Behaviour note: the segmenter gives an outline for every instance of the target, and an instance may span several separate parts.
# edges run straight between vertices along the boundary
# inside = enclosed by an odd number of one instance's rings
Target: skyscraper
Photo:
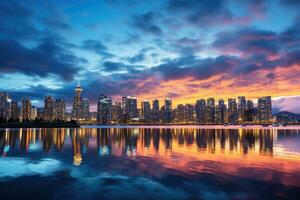
[[[15,121],[19,120],[20,116],[19,112],[18,103],[17,101],[12,101],[11,106],[11,118]]]
[[[110,98],[103,95],[100,95],[97,107],[97,122],[100,124],[110,124],[111,122],[111,116],[112,104],[112,100]]]
[[[63,99],[56,99],[55,102],[55,118],[56,120],[65,121],[66,119],[66,107],[65,100]]]
[[[228,99],[228,122],[232,124],[236,124],[237,122],[238,115],[237,110],[237,106],[236,99]]]
[[[208,98],[207,101],[207,107],[206,118],[206,122],[209,124],[214,124],[215,122],[215,99],[213,98]]]
[[[160,112],[159,101],[160,100],[156,99],[152,101],[152,121],[155,123],[159,123],[160,119]]]
[[[118,123],[121,122],[122,114],[122,103],[120,102],[115,102],[112,106],[112,120],[114,123]]]
[[[0,120],[5,120],[5,121],[9,119],[10,117],[10,115],[11,101],[7,93],[5,92],[1,92],[0,95]]]
[[[37,117],[37,107],[36,106],[32,106],[31,109],[31,120],[35,120]]]
[[[53,121],[55,117],[55,107],[54,100],[52,96],[46,96],[44,102],[44,120],[49,121]]]
[[[81,104],[82,114],[81,118],[84,120],[89,120],[90,118],[90,107],[89,100],[87,98],[83,98]]]
[[[141,101],[141,117],[143,122],[148,123],[151,121],[151,111],[150,102],[146,100],[145,99],[142,103]]]
[[[189,104],[186,104],[185,107],[185,121],[190,123],[194,122],[194,114],[195,110],[193,105]]]
[[[137,102],[137,98],[136,97],[127,98],[129,99],[129,115],[131,120],[135,118],[138,118],[139,117],[138,114]]]
[[[243,96],[239,96],[238,99],[238,121],[240,122],[244,122],[245,120],[245,113],[247,104],[246,103],[246,98]]]
[[[227,109],[223,99],[219,99],[218,104],[218,106],[216,106],[215,115],[215,122],[218,124],[223,124],[227,121],[226,119]]]
[[[22,103],[21,107],[22,119],[23,121],[27,121],[30,120],[31,116],[31,100],[29,98],[25,97],[23,97],[21,103]]]
[[[269,96],[265,96],[267,97],[262,97],[258,99],[258,119],[260,123],[270,123],[272,119],[272,106],[271,97]]]
[[[72,119],[74,120],[78,120],[76,121],[80,120],[81,110],[81,95],[83,91],[82,87],[80,85],[78,81],[78,84],[76,88],[75,89],[74,99],[72,111]]]
[[[197,100],[195,109],[196,115],[196,122],[200,124],[205,124],[206,120],[205,122],[206,110],[206,103],[205,99],[199,99],[201,100]]]
[[[172,122],[172,100],[170,98],[166,98],[164,107],[163,112],[163,119],[165,123],[169,123]]]

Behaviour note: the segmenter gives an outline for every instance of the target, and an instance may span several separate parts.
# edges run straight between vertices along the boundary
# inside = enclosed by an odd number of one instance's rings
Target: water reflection
[[[52,149],[61,152],[64,150],[65,142],[69,137],[73,151],[74,165],[80,165],[82,162],[82,153],[86,153],[89,148],[94,149],[96,144],[98,156],[107,156],[112,155],[119,156],[156,155],[172,153],[199,152],[209,152],[210,154],[241,155],[253,154],[257,155],[274,156],[274,145],[283,140],[291,138],[299,142],[299,132],[296,130],[261,130],[257,129],[253,130],[248,130],[241,129],[237,130],[195,129],[136,129],[118,128],[96,129],[15,129],[0,130],[0,153],[4,156],[11,151],[29,152],[32,147],[41,142],[43,151],[49,153]],[[296,160],[299,156],[299,149],[295,148],[294,152]]]
[[[146,192],[152,188],[148,195],[150,199],[160,198],[164,199],[172,194],[175,199],[184,199],[188,197],[192,199],[211,197],[211,199],[227,197],[241,199],[242,192],[248,198],[255,197],[249,188],[249,184],[256,190],[263,188],[270,189],[268,194],[263,190],[254,195],[270,195],[265,198],[293,195],[300,194],[300,133],[296,130],[259,130],[242,129],[236,130],[222,129],[177,129],[111,128],[104,129],[86,128],[82,129],[5,129],[0,130],[0,153],[3,157],[0,161],[0,187],[3,180],[3,176],[33,176],[37,174],[55,177],[45,182],[59,180],[53,187],[67,180],[72,184],[80,182],[79,186],[68,186],[67,189],[85,186],[88,192],[93,188],[96,196],[101,193],[95,191],[103,189],[108,197],[118,199],[125,194],[130,195],[134,198],[141,184],[146,187],[141,191]],[[73,189],[66,194],[77,193],[79,199],[81,194]],[[65,195],[66,190],[60,190],[61,195]],[[109,193],[108,191],[114,192],[119,191],[118,195],[112,196],[117,193]],[[274,190],[285,190],[277,194]],[[60,170],[68,170],[68,173],[60,172]],[[164,191],[161,195],[155,190]],[[103,185],[99,185],[99,180],[102,180]],[[23,183],[18,181],[13,184]],[[27,197],[32,197],[29,193]]]

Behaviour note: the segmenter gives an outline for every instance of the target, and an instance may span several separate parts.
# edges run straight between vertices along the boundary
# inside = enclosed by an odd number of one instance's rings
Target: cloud
[[[148,12],[140,15],[133,15],[131,25],[141,31],[152,34],[158,36],[162,35],[163,32],[162,31],[160,27],[156,23],[156,18],[158,17],[158,13],[152,12]]]
[[[226,8],[225,1],[219,0],[204,0],[200,1],[196,0],[169,0],[168,3],[167,9],[175,16],[178,14],[182,14],[188,23],[204,26],[216,25],[222,23],[227,23],[233,20],[233,16],[229,9]]]
[[[114,57],[114,55],[108,52],[108,48],[103,44],[99,41],[98,40],[88,39],[83,41],[81,47],[82,48],[86,50],[92,51],[101,56],[105,58],[110,58]]]
[[[79,66],[87,62],[85,59],[77,57],[58,43],[54,39],[46,38],[40,43],[36,47],[28,48],[22,45],[18,42],[13,40],[4,40],[0,41],[0,52],[2,52],[0,55],[0,71],[3,73],[12,73],[19,72],[23,73],[27,75],[37,75],[43,77],[53,74],[58,76],[67,81],[72,80],[79,69],[73,66]]]
[[[269,55],[278,53],[280,47],[277,34],[271,31],[260,30],[254,29],[241,29],[243,30],[236,31],[222,32],[217,34],[217,39],[212,43],[213,47],[217,48],[220,52],[227,53],[237,53],[248,56],[254,54],[265,54]]]

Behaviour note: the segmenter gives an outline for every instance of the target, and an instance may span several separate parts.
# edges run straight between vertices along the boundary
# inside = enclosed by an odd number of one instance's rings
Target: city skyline
[[[21,1],[0,1],[1,18],[0,49],[2,53],[0,57],[0,91],[7,91],[14,100],[25,96],[32,99],[32,104],[38,107],[43,105],[45,95],[66,99],[68,109],[72,107],[74,85],[79,81],[85,90],[84,95],[91,100],[88,104],[96,111],[98,96],[102,93],[121,102],[121,96],[135,96],[141,100],[155,97],[162,101],[167,97],[172,99],[174,105],[185,103],[194,104],[197,99],[212,97],[227,99],[242,96],[253,99],[268,95],[272,96],[274,111],[288,111],[300,114],[300,86],[298,78],[300,74],[299,31],[300,2],[291,0],[226,1],[218,0],[164,0],[152,2],[132,0],[74,1],[49,1],[37,2],[29,0]]]

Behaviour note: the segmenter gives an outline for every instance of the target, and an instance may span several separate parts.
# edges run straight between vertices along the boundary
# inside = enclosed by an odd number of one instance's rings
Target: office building
[[[66,107],[65,100],[63,99],[56,99],[55,102],[55,119],[61,121],[66,121]]]
[[[196,122],[200,124],[205,124],[206,122],[205,118],[206,116],[206,103],[205,99],[199,99],[201,100],[197,100],[195,108],[196,118]]]
[[[11,107],[11,100],[6,92],[1,92],[0,95],[0,121],[2,120],[6,121],[10,118],[11,110],[10,111]]]
[[[152,101],[152,121],[155,123],[159,123],[160,121],[160,110],[159,101],[160,100],[156,99]]]
[[[247,99],[243,96],[239,96],[238,99],[238,121],[240,122],[244,122],[246,118],[245,117],[245,113],[247,105],[246,100]]]
[[[81,116],[82,120],[86,120],[86,121],[90,119],[90,104],[88,99],[87,98],[83,98],[81,104],[82,113]]]
[[[29,121],[31,118],[31,100],[29,98],[25,97],[23,99],[22,97],[21,106],[21,117],[23,121]]]
[[[238,116],[237,106],[236,99],[228,99],[228,123],[235,124],[237,124]]]
[[[72,119],[78,121],[80,120],[81,116],[81,97],[83,90],[84,89],[80,86],[79,82],[77,86],[75,89],[74,99],[73,103],[72,114]]]
[[[47,121],[53,121],[55,117],[55,105],[54,100],[52,96],[46,96],[44,102],[44,120]]]
[[[213,98],[208,98],[207,100],[206,115],[206,123],[209,124],[214,124],[215,122],[215,99]]]
[[[147,123],[151,122],[151,109],[150,102],[146,100],[145,99],[142,103],[141,101],[141,121]]]
[[[111,123],[111,119],[112,115],[111,116],[112,106],[112,100],[110,98],[103,95],[100,95],[97,106],[97,122],[100,124],[109,124]]]

